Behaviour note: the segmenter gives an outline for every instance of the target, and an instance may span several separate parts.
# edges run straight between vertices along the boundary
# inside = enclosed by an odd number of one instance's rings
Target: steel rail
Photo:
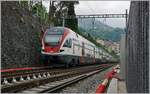
[[[80,68],[82,69],[77,68],[76,70],[70,70],[70,73],[68,70],[68,72],[56,75],[49,76],[47,74],[46,77],[42,77],[34,79],[32,79],[27,81],[19,82],[14,83],[16,84],[5,85],[7,86],[2,86],[1,90],[3,92],[1,93],[6,93],[7,91],[7,93],[11,92],[9,93],[15,92],[19,92],[26,89],[35,87],[36,86],[42,85],[53,81],[57,81],[69,78],[70,77],[71,77],[83,74],[88,72],[93,71],[96,69],[100,69],[103,67],[99,66],[95,66],[95,69],[93,65],[93,69],[92,66],[88,66],[90,67]]]

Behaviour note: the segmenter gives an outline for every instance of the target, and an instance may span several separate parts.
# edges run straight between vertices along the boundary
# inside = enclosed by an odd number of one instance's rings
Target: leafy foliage
[[[65,26],[71,28],[71,29],[76,31],[77,29],[78,31],[78,21],[75,17],[74,19],[66,19],[66,23]],[[79,3],[76,1],[70,1],[70,3],[69,1],[67,5],[68,9],[68,13],[69,17],[70,15],[75,16],[76,15],[75,12],[74,8],[74,4]]]
[[[75,15],[74,5],[80,3],[77,1],[60,1],[57,5],[57,6],[55,14],[56,18],[55,16],[55,26],[62,25],[63,18],[61,17],[66,16],[71,16],[69,15],[75,16],[76,14]],[[76,19],[65,19],[65,27],[71,28],[73,30],[77,30],[78,28],[78,20]]]
[[[41,20],[42,22],[47,23],[48,23],[48,14],[46,10],[46,7],[43,6],[41,2],[36,3],[32,8],[32,12],[34,16],[35,15],[38,16]]]
[[[45,8],[42,4],[42,1],[19,1],[19,5],[20,4],[22,8],[26,8],[30,10],[34,16],[40,17],[39,18],[42,24],[43,23],[48,23],[48,14],[46,10],[46,6]]]
[[[96,31],[94,32],[96,33],[92,33],[92,32],[90,33],[94,36],[96,36],[96,38],[107,40],[110,40],[116,42],[120,41],[121,37],[121,34],[125,33],[124,32],[124,30],[119,28],[115,28],[110,31],[100,30],[100,29]]]
[[[90,34],[91,36],[97,38],[95,39],[99,39],[110,40],[116,42],[120,41],[121,35],[122,34],[124,33],[124,29],[118,28],[114,28],[102,23],[98,21],[95,21],[94,27],[95,26],[96,27],[93,31],[92,24],[92,20],[91,19],[87,19],[85,20],[79,20],[78,22],[80,29],[83,28],[84,28],[85,32]]]

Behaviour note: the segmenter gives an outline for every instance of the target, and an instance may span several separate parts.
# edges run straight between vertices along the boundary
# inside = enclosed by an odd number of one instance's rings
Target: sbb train
[[[98,47],[94,44],[80,35],[76,33],[70,29],[65,27],[53,27],[51,28],[46,30],[43,35],[42,40],[42,49],[41,53],[45,64],[63,64],[67,66],[74,66],[78,65],[87,64],[101,63],[106,61],[112,59],[112,56],[105,52],[105,51]]]

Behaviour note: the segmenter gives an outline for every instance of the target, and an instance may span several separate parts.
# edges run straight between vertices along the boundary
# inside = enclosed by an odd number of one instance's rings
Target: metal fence
[[[130,93],[145,93],[149,92],[149,48],[148,50],[149,45],[148,41],[149,37],[149,2],[147,1],[132,1],[130,7],[129,17],[128,22],[127,30],[126,35],[127,33],[126,42],[126,79],[127,91]]]

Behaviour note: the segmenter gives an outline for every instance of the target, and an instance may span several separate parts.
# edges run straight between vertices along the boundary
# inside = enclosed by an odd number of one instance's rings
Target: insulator
[[[4,78],[4,80],[3,84],[8,84],[8,82],[6,78]]]
[[[40,72],[38,75],[38,78],[41,78]]]
[[[12,82],[15,83],[17,82],[15,78],[14,76]]]
[[[36,79],[36,77],[34,73],[33,75],[33,79]]]
[[[21,75],[20,80],[20,81],[24,81],[23,77]]]
[[[50,75],[48,71],[47,73],[47,77],[50,77]]]
[[[45,73],[43,73],[43,77],[46,77]]]
[[[28,74],[27,79],[28,80],[30,80],[30,76]]]

